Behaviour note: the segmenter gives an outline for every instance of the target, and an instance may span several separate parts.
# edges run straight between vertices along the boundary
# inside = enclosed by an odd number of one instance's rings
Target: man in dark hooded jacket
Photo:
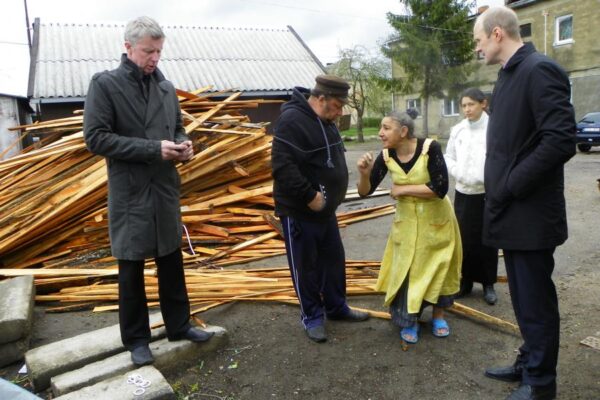
[[[187,339],[197,342],[208,340],[214,334],[191,327],[189,320],[190,307],[185,284],[181,248],[182,231],[179,198],[180,181],[175,162],[187,160],[193,156],[192,144],[184,131],[177,96],[173,86],[157,68],[165,36],[157,22],[147,17],[140,17],[127,24],[125,31],[125,46],[127,53],[122,55],[120,66],[115,70],[98,73],[91,80],[85,103],[84,128],[85,141],[90,152],[106,157],[109,191],[108,198],[109,230],[112,253],[119,263],[119,318],[122,342],[131,353],[132,362],[137,365],[151,364],[154,360],[148,345],[151,337],[144,283],[144,259],[153,257],[157,264],[160,306],[169,340]]]
[[[474,27],[474,36],[478,51],[482,51],[486,64],[502,64],[492,96],[487,136],[487,152],[484,177],[486,191],[483,242],[491,247],[504,249],[504,257],[514,311],[524,342],[513,366],[486,369],[486,376],[499,380],[521,382],[521,386],[509,396],[508,400],[550,400],[556,397],[556,369],[559,346],[559,316],[557,294],[551,277],[554,267],[553,250],[567,239],[567,224],[564,193],[564,165],[575,153],[575,134],[576,128],[573,108],[570,102],[570,85],[568,76],[556,62],[538,53],[531,43],[522,43],[519,32],[519,23],[515,12],[506,7],[492,7],[478,17]]]
[[[348,174],[343,143],[334,121],[340,115],[347,98],[349,86],[343,79],[330,75],[321,75],[316,78],[316,86],[310,91],[304,88],[294,88],[291,100],[282,106],[282,112],[274,127],[275,136],[272,147],[272,166],[274,182],[275,212],[281,218],[285,239],[288,262],[301,310],[301,321],[308,337],[315,342],[324,342],[327,338],[324,327],[324,318],[351,321],[364,321],[370,315],[349,308],[346,301],[345,256],[335,212],[345,196],[348,183]]]

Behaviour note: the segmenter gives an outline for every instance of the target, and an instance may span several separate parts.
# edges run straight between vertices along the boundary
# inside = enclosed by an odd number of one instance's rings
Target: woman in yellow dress
[[[391,196],[396,200],[396,212],[383,256],[376,289],[385,293],[384,305],[389,307],[393,323],[401,328],[400,337],[408,343],[417,343],[419,336],[419,318],[425,306],[433,304],[432,321],[432,333],[437,337],[449,336],[450,329],[444,317],[444,309],[452,305],[454,295],[459,291],[462,256],[460,232],[452,206],[446,194],[448,190],[448,174],[440,144],[430,139],[419,139],[414,136],[414,120],[417,111],[411,110],[404,113],[393,112],[382,120],[379,135],[384,147],[375,160],[370,152],[365,154],[356,162],[359,173],[358,192],[362,197],[372,193],[389,170],[392,180]]]

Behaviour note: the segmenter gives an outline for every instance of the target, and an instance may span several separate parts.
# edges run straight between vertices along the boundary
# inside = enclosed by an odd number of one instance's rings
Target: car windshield
[[[594,113],[589,113],[584,116],[582,120],[580,120],[580,123],[588,123],[593,124],[591,123],[600,124],[600,112],[596,112]]]

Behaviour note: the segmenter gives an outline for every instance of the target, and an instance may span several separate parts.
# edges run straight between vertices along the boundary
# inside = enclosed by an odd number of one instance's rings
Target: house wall
[[[598,20],[600,5],[600,0],[554,0],[552,1],[540,1],[522,8],[515,8],[521,24],[531,23],[532,29],[532,37],[523,39],[533,42],[539,52],[544,53],[558,62],[567,72],[570,78],[572,86],[572,100],[578,120],[586,113],[593,111],[600,111],[600,42],[598,38],[600,34],[600,27]],[[556,19],[568,15],[573,15],[573,42],[559,45],[555,43],[556,27]],[[543,14],[547,13],[546,19]]]
[[[0,96],[0,154],[7,152],[0,157],[0,160],[5,160],[19,153],[22,148],[20,143],[6,151],[15,141],[18,141],[20,135],[19,131],[11,131],[8,129],[20,125],[18,101],[15,97],[10,97]]]
[[[600,0],[548,0],[529,3],[522,6],[512,5],[518,16],[520,24],[531,24],[531,36],[522,38],[527,42],[532,42],[540,53],[545,53],[558,62],[568,74],[572,85],[572,102],[578,119],[588,112],[600,111],[600,40],[600,26],[597,22],[598,11],[600,7]],[[461,120],[461,116],[442,116],[443,99],[430,99],[428,121],[430,134],[447,137],[452,126]],[[473,81],[483,82],[479,87],[484,93],[491,94],[500,65],[486,66],[482,60],[473,60],[481,66],[471,77]],[[565,44],[555,45],[556,19],[566,15],[573,15],[573,42]],[[395,94],[394,99],[394,107],[398,110],[406,110],[406,100],[412,98],[418,98],[417,94],[405,96]],[[393,76],[402,76],[402,69],[394,63]],[[419,117],[416,122],[417,133],[422,132],[423,118]]]

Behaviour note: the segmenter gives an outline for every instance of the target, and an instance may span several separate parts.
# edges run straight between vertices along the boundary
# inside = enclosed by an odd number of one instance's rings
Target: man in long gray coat
[[[133,364],[142,365],[153,363],[153,358],[149,348],[150,330],[143,272],[145,258],[154,258],[158,268],[160,306],[169,340],[187,339],[198,342],[208,340],[213,334],[191,327],[189,320],[189,302],[185,284],[181,248],[182,230],[179,199],[180,179],[174,163],[189,160],[193,155],[192,143],[184,132],[178,100],[174,87],[157,68],[161,54],[165,36],[157,22],[147,17],[140,17],[128,23],[125,32],[125,52],[117,69],[96,74],[91,80],[85,104],[84,133],[87,146],[90,152],[106,157],[109,191],[108,197],[109,229],[112,253],[119,263],[119,316],[122,342],[131,353]]]

